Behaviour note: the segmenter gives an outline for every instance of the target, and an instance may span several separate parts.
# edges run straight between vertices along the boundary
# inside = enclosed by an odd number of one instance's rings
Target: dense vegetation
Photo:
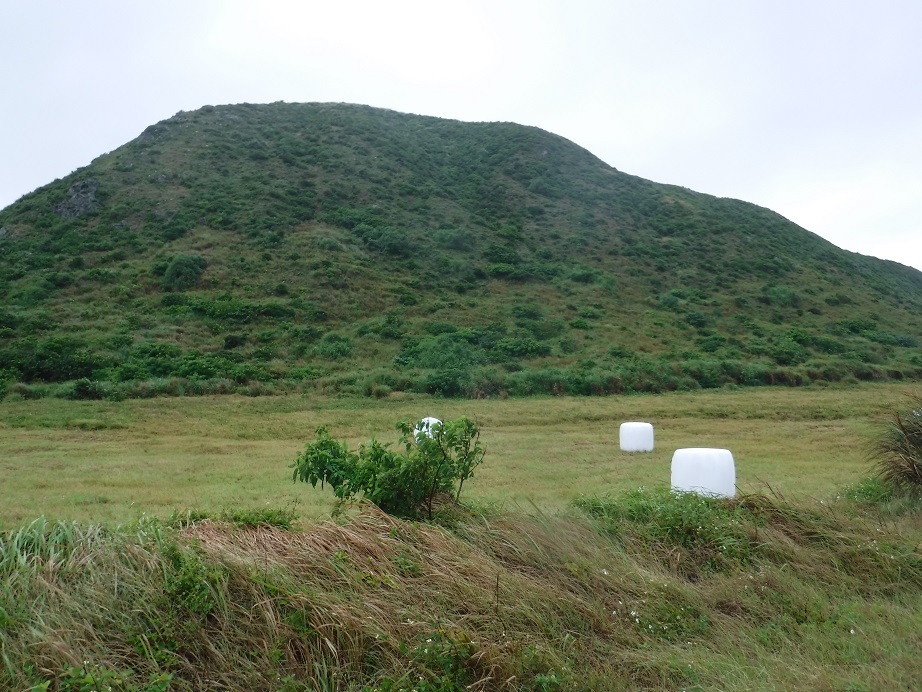
[[[879,476],[888,485],[906,491],[922,494],[922,395],[910,396],[911,406],[908,412],[893,411],[891,420],[883,429],[872,448],[872,456],[875,461]]]
[[[913,269],[840,250],[765,208],[650,182],[619,172],[567,140],[537,129],[504,123],[463,123],[346,104],[279,104],[205,107],[150,126],[137,139],[0,211],[0,379],[13,395],[109,398],[246,390],[252,393],[317,388],[378,396],[405,390],[475,397],[540,393],[594,394],[819,381],[915,378],[922,375],[922,274]]]
[[[922,677],[920,658],[922,563],[918,547],[918,502],[886,515],[879,492],[870,506],[858,491],[830,506],[799,507],[757,495],[722,501],[643,491],[579,502],[585,514],[549,518],[493,512],[457,514],[439,525],[401,521],[369,507],[339,523],[328,522],[304,532],[291,529],[285,512],[179,517],[168,523],[146,521],[114,532],[67,522],[38,522],[0,536],[0,685],[5,689],[80,690],[393,690],[824,689],[914,689]]]
[[[293,479],[308,482],[313,486],[329,484],[340,503],[353,501],[360,497],[368,500],[387,513],[406,518],[426,517],[431,520],[437,503],[448,503],[449,507],[458,502],[464,482],[473,476],[475,468],[482,463],[485,451],[479,443],[479,429],[474,422],[465,417],[455,421],[431,423],[424,425],[402,422],[396,425],[401,434],[397,447],[372,439],[369,443],[361,445],[357,453],[349,450],[347,443],[333,440],[325,426],[318,427],[316,440],[308,443],[293,464]]]

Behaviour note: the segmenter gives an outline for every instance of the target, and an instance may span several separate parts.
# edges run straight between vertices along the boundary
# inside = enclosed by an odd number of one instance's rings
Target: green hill
[[[569,141],[539,129],[506,123],[465,123],[350,104],[211,105],[148,127],[137,139],[0,210],[0,377],[14,394],[88,397],[317,388],[382,396],[399,389],[469,396],[539,393],[609,393],[706,387],[922,376],[922,272],[897,264],[843,251],[765,208],[641,179],[618,171]]]

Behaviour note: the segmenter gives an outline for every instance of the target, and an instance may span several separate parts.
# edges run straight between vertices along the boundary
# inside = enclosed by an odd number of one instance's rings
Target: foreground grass
[[[748,496],[720,502],[654,490],[581,499],[580,509],[556,516],[502,511],[453,513],[436,526],[396,520],[367,505],[336,522],[326,521],[301,532],[260,522],[259,516],[162,523],[150,520],[116,532],[72,523],[37,523],[3,536],[0,547],[0,687],[7,689],[215,690],[220,689],[309,690],[668,689],[914,689],[922,680],[922,570],[920,504],[914,499],[888,518],[853,503],[794,505],[776,497]]]
[[[479,421],[488,458],[464,492],[481,501],[528,504],[557,511],[582,494],[668,485],[670,456],[677,447],[713,446],[730,448],[736,458],[738,481],[743,492],[762,492],[768,486],[787,495],[825,497],[868,472],[867,445],[884,410],[902,407],[911,384],[869,384],[844,388],[765,388],[603,398],[552,398],[464,401],[412,396],[379,400],[302,397],[226,397],[138,400],[121,402],[56,400],[6,401],[0,404],[0,467],[3,477],[0,529],[15,527],[40,515],[116,525],[146,514],[164,518],[190,507],[215,513],[227,507],[295,506],[306,519],[328,516],[333,495],[292,483],[288,466],[320,424],[328,425],[332,435],[355,446],[374,436],[383,441],[396,440],[395,421],[433,415],[446,420],[466,415]],[[623,454],[618,447],[618,425],[625,420],[648,420],[656,427],[656,450],[649,454]]]

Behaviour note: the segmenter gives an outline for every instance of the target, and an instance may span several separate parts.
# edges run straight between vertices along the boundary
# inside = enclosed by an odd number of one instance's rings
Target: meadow
[[[564,508],[577,496],[639,487],[668,487],[671,455],[679,447],[726,447],[736,456],[738,486],[742,492],[776,492],[791,498],[831,499],[844,486],[858,482],[868,474],[867,448],[887,410],[903,406],[910,384],[877,384],[833,388],[761,388],[617,397],[457,400],[400,394],[385,399],[325,398],[312,396],[163,398],[117,402],[50,399],[5,401],[0,406],[0,467],[3,477],[0,529],[8,529],[39,516],[114,524],[129,522],[145,514],[164,518],[185,510],[216,512],[228,507],[292,506],[306,520],[329,516],[333,494],[292,482],[288,466],[321,424],[354,447],[374,437],[383,442],[396,440],[395,423],[431,415],[447,420],[466,415],[478,421],[488,455],[464,491],[468,498],[511,506],[533,504],[548,512]],[[656,450],[645,455],[620,452],[617,427],[627,419],[653,422],[656,432]]]
[[[868,450],[889,410],[904,406],[910,386],[866,384],[847,388],[754,389],[606,398],[546,398],[468,401],[399,395],[381,399],[288,397],[155,399],[113,402],[5,400],[0,406],[2,485],[0,548],[0,689],[150,691],[245,689],[461,692],[465,690],[786,689],[846,690],[918,689],[922,680],[922,574],[920,498],[897,494],[870,479]],[[401,520],[362,503],[331,521],[332,493],[291,481],[289,465],[320,424],[355,446],[372,438],[395,440],[394,421],[428,415],[478,419],[488,457],[464,490],[465,507],[448,507],[432,522]],[[683,446],[723,446],[734,451],[740,496],[732,501],[668,492],[671,451]],[[620,453],[617,425],[630,418],[654,422],[657,448],[650,454]],[[290,509],[302,518],[292,527]]]

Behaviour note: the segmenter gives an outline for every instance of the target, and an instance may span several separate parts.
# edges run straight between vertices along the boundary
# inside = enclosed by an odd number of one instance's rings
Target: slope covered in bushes
[[[21,395],[43,395],[42,383],[76,382],[57,392],[80,397],[142,396],[163,393],[318,387],[376,395],[402,389],[471,396],[544,392],[603,393],[827,380],[917,377],[921,372],[922,273],[907,267],[843,251],[765,208],[644,180],[618,171],[562,137],[510,123],[466,123],[343,104],[277,104],[205,107],[152,125],[135,140],[0,210],[0,380],[25,383]]]

